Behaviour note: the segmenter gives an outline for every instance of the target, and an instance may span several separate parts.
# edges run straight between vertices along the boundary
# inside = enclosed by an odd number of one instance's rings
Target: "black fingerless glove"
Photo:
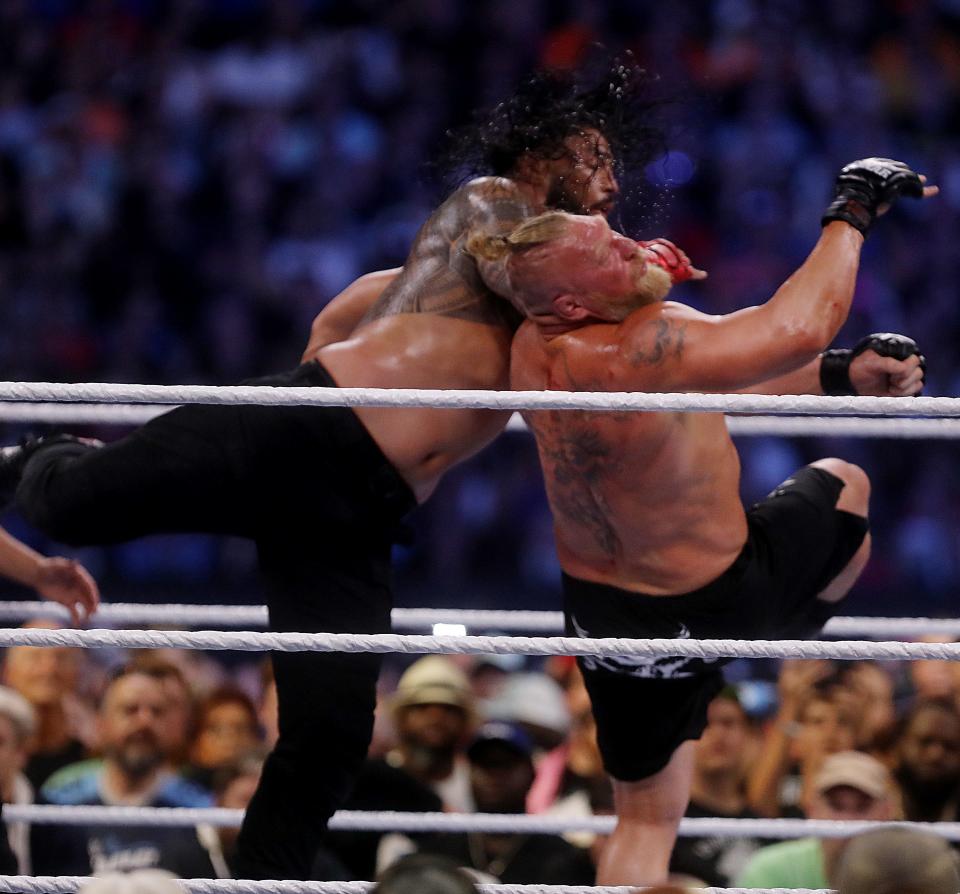
[[[872,350],[879,355],[892,357],[898,360],[904,360],[915,354],[919,355],[921,369],[925,375],[925,360],[914,340],[906,336],[893,333],[875,333],[861,339],[853,349],[830,349],[822,353],[819,373],[821,387],[825,395],[834,396],[852,396],[857,394],[850,380],[849,371],[853,359],[868,350]]]
[[[919,198],[923,196],[923,184],[918,175],[902,162],[884,158],[867,158],[850,163],[841,170],[835,185],[835,198],[826,210],[821,222],[823,226],[834,220],[843,220],[866,235],[874,222],[880,205],[892,203],[901,195]]]

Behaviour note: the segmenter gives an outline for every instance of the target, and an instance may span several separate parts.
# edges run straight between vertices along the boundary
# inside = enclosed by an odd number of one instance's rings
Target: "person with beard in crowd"
[[[950,701],[929,700],[917,703],[903,720],[902,731],[895,745],[896,766],[894,774],[901,790],[904,818],[913,821],[955,821],[960,819],[960,722],[960,714]]]
[[[167,756],[163,746],[163,726],[168,704],[160,681],[139,670],[124,667],[112,678],[103,694],[98,716],[98,729],[104,761],[78,774],[64,774],[65,782],[51,783],[41,789],[39,802],[58,805],[98,805],[170,807],[211,807],[212,800],[207,792],[170,772],[166,765]],[[71,826],[35,825],[31,833],[35,874],[82,875],[139,868],[166,868],[170,847],[184,838],[184,829],[131,826]]]
[[[708,705],[707,725],[695,749],[690,801],[685,814],[690,817],[754,818],[758,815],[748,808],[745,786],[746,771],[751,752],[751,731],[750,721],[734,689],[728,686]],[[755,838],[713,837],[679,837],[671,858],[670,871],[702,880],[711,886],[730,886],[760,844]]]
[[[469,813],[475,809],[470,789],[470,772],[463,750],[475,725],[474,701],[467,676],[448,659],[442,656],[427,656],[415,662],[401,676],[391,704],[398,744],[387,756],[387,762],[428,787],[441,799],[446,809]]]

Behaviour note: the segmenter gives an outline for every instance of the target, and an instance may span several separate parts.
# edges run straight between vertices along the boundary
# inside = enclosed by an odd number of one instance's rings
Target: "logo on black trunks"
[[[599,657],[595,656],[586,656],[582,658],[585,668],[592,670],[602,669],[610,672],[639,678],[654,679],[664,679],[681,678],[694,676],[702,665],[715,663],[718,659],[702,659],[694,657],[668,656],[654,658],[637,656]],[[575,616],[571,615],[570,619],[577,636],[581,638],[590,638],[591,634],[580,625]],[[680,639],[691,639],[691,632],[684,623],[679,622],[679,630],[673,638]]]

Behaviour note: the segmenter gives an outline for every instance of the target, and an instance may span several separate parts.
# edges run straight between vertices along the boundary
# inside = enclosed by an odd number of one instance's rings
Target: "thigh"
[[[821,608],[815,602],[817,596],[847,565],[860,547],[869,529],[866,518],[835,508],[845,483],[825,469],[807,466],[797,472],[748,512],[750,535],[758,560],[770,582],[768,595],[758,594],[758,599],[767,601],[768,635],[810,635],[815,629],[803,630],[809,610]],[[817,621],[821,626],[826,617],[817,613]]]
[[[198,532],[250,535],[251,512],[245,494],[241,460],[244,447],[237,407],[188,406],[164,414],[127,437],[105,447],[77,452],[54,447],[39,450],[28,462],[16,499],[27,517],[52,536],[71,543],[110,543],[155,533]]]
[[[598,743],[606,771],[619,782],[636,782],[650,778],[664,770],[679,747],[688,740],[699,739],[706,725],[708,704],[724,686],[722,672],[715,668],[684,677],[661,679],[637,677],[592,666],[590,660],[578,659],[596,720]]]

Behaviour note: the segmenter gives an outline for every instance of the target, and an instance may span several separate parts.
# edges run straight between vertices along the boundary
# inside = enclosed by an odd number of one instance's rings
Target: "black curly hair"
[[[491,109],[478,113],[468,125],[448,134],[450,145],[441,163],[448,181],[456,185],[474,176],[509,174],[522,154],[534,153],[547,158],[561,158],[567,151],[563,140],[586,129],[596,129],[605,136],[611,147],[618,170],[631,169],[647,163],[665,150],[665,133],[655,114],[665,101],[654,96],[655,78],[637,64],[631,55],[626,55],[609,62],[598,71],[589,69],[574,72],[551,70],[538,71],[521,84],[515,93]]]

